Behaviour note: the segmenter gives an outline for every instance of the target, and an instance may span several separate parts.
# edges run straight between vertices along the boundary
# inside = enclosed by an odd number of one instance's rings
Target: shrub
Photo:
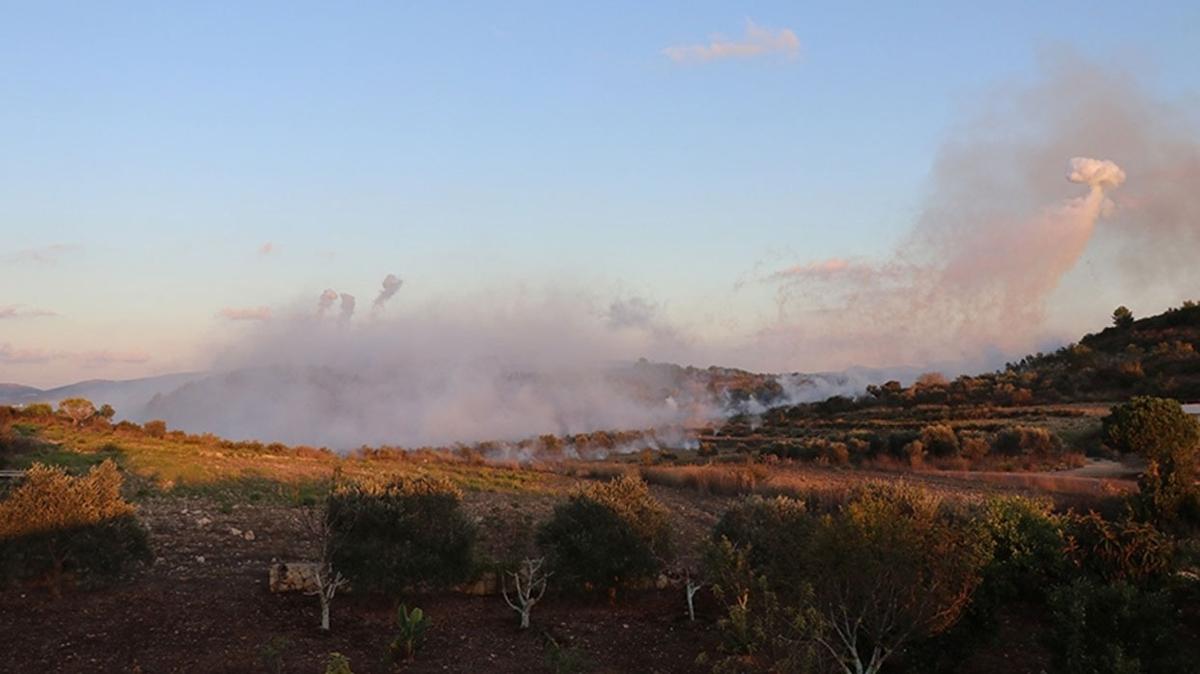
[[[1003,601],[1015,598],[1031,599],[1042,595],[1047,587],[1065,577],[1069,570],[1069,562],[1065,553],[1066,539],[1062,518],[1052,514],[1052,503],[1017,496],[991,497],[980,508],[980,520],[993,545],[992,558],[983,571],[983,582],[977,600],[984,599]]]
[[[1136,581],[1162,577],[1171,570],[1175,546],[1168,537],[1151,524],[1128,519],[1117,521],[1106,520],[1094,511],[1084,515],[1073,514],[1066,520],[1067,553],[1076,566],[1090,576],[1107,581],[1123,580]]]
[[[1111,413],[1103,421],[1103,431],[1106,444],[1119,451],[1136,453],[1146,459],[1147,467],[1139,479],[1139,493],[1135,500],[1135,508],[1143,518],[1167,526],[1179,523],[1194,524],[1200,520],[1200,491],[1197,487],[1197,462],[1200,457],[1200,421],[1184,412],[1178,402],[1168,399],[1148,397],[1135,397],[1128,403],[1113,407]]]
[[[116,575],[131,562],[147,560],[150,554],[145,531],[134,516],[134,507],[122,499],[120,492],[122,480],[114,463],[107,459],[82,477],[71,477],[61,468],[35,464],[26,473],[25,481],[13,490],[0,504],[0,579],[45,575],[55,595],[61,591],[62,582],[68,574],[100,577]]]
[[[343,483],[335,488],[328,501],[328,514],[332,535],[333,567],[346,576],[355,588],[394,594],[418,586],[448,586],[468,579],[473,570],[476,530],[461,509],[461,494],[448,481],[424,476],[398,478],[383,484]]]
[[[816,650],[821,618],[811,607],[811,587],[804,584],[791,593],[792,601],[781,601],[774,582],[751,562],[750,549],[737,546],[727,538],[722,537],[710,546],[706,558],[713,594],[725,611],[716,622],[721,638],[720,650],[728,656],[716,664],[715,672],[744,672],[754,669],[776,672],[809,671],[818,658]]]
[[[78,427],[93,417],[97,411],[93,403],[85,398],[76,398],[63,399],[59,404],[59,412],[71,420],[74,426]]]
[[[414,607],[410,610],[403,604],[397,609],[397,636],[390,644],[389,648],[393,661],[411,660],[423,641],[425,634],[431,623],[429,619],[419,607]]]
[[[1185,412],[1176,400],[1151,397],[1134,397],[1130,402],[1112,407],[1110,414],[1101,421],[1106,444],[1121,452],[1138,454],[1150,461],[1162,461],[1175,459],[1181,452],[1193,452],[1200,443],[1200,422]]]
[[[164,438],[167,432],[167,426],[165,421],[159,420],[153,420],[143,423],[143,429],[148,436],[155,438]]]
[[[35,403],[24,406],[21,410],[21,416],[25,418],[40,419],[48,418],[53,416],[53,409],[50,404],[42,403]]]
[[[792,596],[804,586],[803,571],[796,563],[797,555],[804,549],[816,521],[807,510],[803,501],[785,497],[767,499],[760,496],[754,496],[746,499],[726,511],[715,526],[713,532],[714,544],[726,540],[747,555],[749,564],[770,579],[775,588],[786,595]]]
[[[341,653],[335,652],[330,652],[326,660],[324,674],[353,674],[351,668],[349,659]]]
[[[939,634],[955,624],[968,603],[990,557],[991,543],[984,529],[924,490],[872,483],[853,492],[847,502],[824,515],[809,513],[803,523],[804,509],[784,501],[745,504],[721,523],[726,573],[736,572],[743,580],[732,597],[722,588],[729,615],[726,629],[751,636],[756,644],[782,639],[798,646],[798,627],[809,631],[808,645],[819,644],[823,653],[834,656],[841,670],[876,673],[894,652],[910,641]],[[743,524],[751,532],[741,538],[767,547],[770,553],[756,556],[751,542],[749,549],[737,549],[726,534]],[[785,618],[770,618],[761,611],[775,611]],[[780,602],[780,609],[770,609],[772,600]],[[758,610],[749,602],[758,595]],[[777,574],[777,579],[766,574],[767,568]]]
[[[936,424],[922,428],[920,439],[926,451],[934,457],[944,457],[958,455],[960,447],[959,440],[953,429],[949,425],[941,424]]]
[[[1092,674],[1096,672],[1111,672],[1117,674],[1163,674],[1193,672],[1194,668],[1191,639],[1183,634],[1168,594],[1162,591],[1147,591],[1125,581],[1106,583],[1080,578],[1051,591],[1049,600],[1053,627],[1048,644],[1052,650],[1057,668],[1065,674]]]
[[[1027,426],[1016,426],[1011,428],[1006,428],[997,434],[993,443],[992,451],[997,454],[1009,456],[1032,455],[1047,456],[1059,453],[1062,448],[1062,440],[1057,436],[1044,428]]]
[[[549,563],[559,581],[568,587],[614,590],[627,582],[654,575],[670,552],[670,528],[665,508],[650,494],[644,482],[635,477],[621,476],[608,482],[595,484],[571,496],[567,502],[556,507],[551,518],[538,532],[538,543],[547,553]]]

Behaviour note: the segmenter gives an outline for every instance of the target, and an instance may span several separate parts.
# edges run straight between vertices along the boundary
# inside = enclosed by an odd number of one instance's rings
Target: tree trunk
[[[530,626],[530,611],[528,606],[521,611],[520,629],[528,629]]]
[[[330,602],[323,591],[321,594],[321,630],[326,631],[330,631]]]

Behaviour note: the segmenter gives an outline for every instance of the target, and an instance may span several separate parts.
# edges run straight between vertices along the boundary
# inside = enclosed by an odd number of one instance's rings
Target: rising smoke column
[[[372,306],[372,311],[376,311],[381,310],[387,301],[398,292],[404,282],[393,274],[389,274],[382,280],[382,287],[379,293],[375,299]]]
[[[340,293],[340,309],[338,319],[340,323],[348,323],[351,319],[355,310],[356,304],[356,300],[354,296],[348,293]]]
[[[317,314],[318,318],[323,317],[332,307],[334,302],[336,302],[338,298],[338,293],[331,289],[327,289],[322,292],[318,299],[318,305]]]

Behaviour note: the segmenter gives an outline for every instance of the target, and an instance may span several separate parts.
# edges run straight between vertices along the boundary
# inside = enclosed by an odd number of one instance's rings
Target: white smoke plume
[[[1062,56],[1046,59],[1044,75],[1030,86],[1005,87],[987,100],[978,117],[964,124],[947,140],[933,167],[930,190],[912,230],[892,255],[879,260],[845,259],[806,261],[761,278],[776,287],[780,321],[757,334],[752,351],[799,369],[840,368],[856,364],[882,366],[948,361],[995,362],[1039,348],[1050,339],[1045,320],[1056,295],[1072,275],[1102,268],[1106,285],[1130,280],[1139,289],[1156,282],[1187,289],[1200,280],[1194,257],[1200,240],[1200,138],[1186,113],[1152,96],[1118,67],[1104,68]],[[1088,306],[1093,297],[1071,297],[1070,308],[1088,307],[1089,315],[1104,316],[1112,307]],[[1068,181],[1087,186],[1087,193],[1073,196],[1063,179],[1064,162]],[[1096,325],[1090,322],[1067,330],[1072,336]],[[1084,258],[1104,260],[1081,270]]]
[[[336,302],[338,298],[338,293],[331,289],[325,289],[318,298],[318,302],[317,317],[323,317],[332,307],[334,302]]]
[[[566,434],[604,430],[665,428],[717,417],[721,413],[713,397],[672,368],[634,363],[637,356],[681,356],[674,343],[663,345],[653,328],[611,327],[596,300],[557,292],[543,301],[488,296],[453,305],[430,298],[427,305],[407,308],[404,315],[367,322],[337,323],[295,316],[261,324],[219,354],[212,375],[159,398],[140,416],[165,419],[174,427],[232,437],[314,444],[345,450],[365,444],[413,447],[490,440],[516,440],[545,433]]]
[[[393,274],[389,274],[382,280],[382,288],[373,303],[372,310],[377,311],[382,309],[387,301],[398,292],[404,282]]]

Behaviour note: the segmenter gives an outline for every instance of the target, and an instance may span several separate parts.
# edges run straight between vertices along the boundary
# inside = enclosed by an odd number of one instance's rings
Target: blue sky
[[[1089,58],[1129,57],[1154,91],[1173,100],[1200,92],[1200,5],[1193,3],[829,3],[493,3],[0,3],[0,305],[19,314],[0,321],[0,379],[46,384],[90,376],[128,376],[202,364],[207,342],[231,327],[216,316],[221,307],[296,305],[333,286],[369,298],[386,272],[404,277],[407,291],[428,298],[509,284],[575,284],[601,293],[652,297],[681,322],[757,321],[771,312],[769,294],[731,293],[737,281],[765,263],[884,254],[907,232],[920,203],[933,158],[964,107],[995,83],[1031,76],[1039,50],[1069,48]],[[746,38],[748,22],[767,31],[791,30],[800,48],[693,63],[676,63],[663,49]]]

